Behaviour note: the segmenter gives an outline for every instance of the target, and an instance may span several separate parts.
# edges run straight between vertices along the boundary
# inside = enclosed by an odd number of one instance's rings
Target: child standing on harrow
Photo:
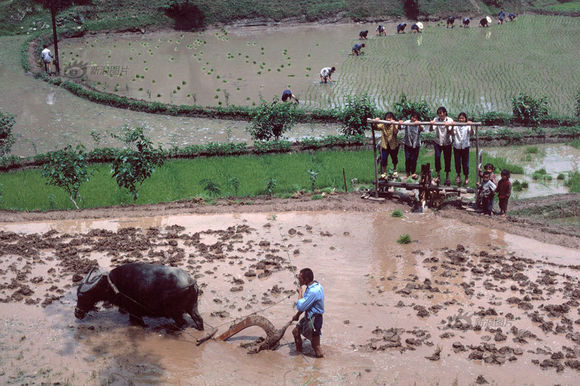
[[[405,157],[406,162],[405,166],[406,170],[406,178],[410,178],[417,179],[416,168],[419,153],[421,144],[420,135],[423,130],[423,125],[408,125],[404,127],[405,131],[403,143],[404,143]],[[410,116],[410,120],[403,122],[403,124],[413,123],[419,121],[419,114],[413,111]]]
[[[380,123],[376,126],[382,132],[381,141],[381,169],[382,173],[387,173],[387,168],[388,158],[390,155],[393,165],[393,177],[398,177],[397,171],[399,144],[397,137],[399,125],[403,122],[399,121],[397,126],[396,118],[392,112],[387,112],[385,116],[384,120],[393,122],[389,124]],[[379,118],[374,119],[379,121]]]
[[[455,164],[455,168],[457,176],[455,181],[456,185],[460,185],[461,181],[461,174],[462,168],[465,179],[464,184],[466,187],[469,183],[469,162],[470,140],[470,136],[474,134],[473,129],[469,124],[465,126],[453,126],[453,151]],[[471,123],[471,121],[467,121],[467,113],[461,112],[458,117],[458,121],[464,123]]]
[[[442,106],[437,109],[437,116],[431,123],[429,131],[433,131],[435,126],[435,138],[434,142],[435,158],[435,167],[437,176],[434,180],[435,184],[440,184],[441,157],[441,153],[443,153],[445,165],[445,172],[446,174],[445,185],[450,185],[449,174],[451,169],[452,139],[452,135],[453,129],[451,125],[454,121],[449,117],[447,115],[447,111],[445,107]]]

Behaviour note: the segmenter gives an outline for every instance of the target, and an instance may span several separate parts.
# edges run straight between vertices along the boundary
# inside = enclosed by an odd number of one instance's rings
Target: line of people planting
[[[441,181],[441,155],[443,155],[445,176],[444,185],[450,186],[451,157],[454,156],[456,176],[455,182],[459,187],[462,182],[461,175],[463,171],[465,187],[469,184],[469,165],[470,137],[475,133],[465,112],[461,112],[458,116],[458,122],[468,124],[460,126],[454,125],[454,121],[448,115],[446,108],[442,106],[437,109],[437,116],[430,123],[428,131],[435,131],[434,146],[434,156],[436,176],[432,182],[438,185]],[[404,147],[406,178],[418,179],[416,172],[418,157],[421,145],[421,134],[425,129],[423,125],[408,125],[420,121],[418,112],[411,112],[409,121],[396,120],[394,113],[388,111],[383,119],[390,123],[377,123],[376,128],[381,131],[380,150],[380,172],[383,178],[387,178],[387,165],[390,156],[393,167],[392,177],[398,178],[397,167],[400,144],[397,135],[400,129],[404,130],[403,143]],[[505,215],[507,211],[507,204],[511,192],[510,173],[507,169],[501,172],[502,179],[498,182],[493,172],[496,168],[491,164],[487,164],[482,172],[479,166],[477,171],[482,180],[478,186],[479,192],[478,196],[479,200],[478,205],[486,214],[492,215],[493,200],[496,190],[499,194],[501,215]],[[378,122],[381,118],[375,118]]]

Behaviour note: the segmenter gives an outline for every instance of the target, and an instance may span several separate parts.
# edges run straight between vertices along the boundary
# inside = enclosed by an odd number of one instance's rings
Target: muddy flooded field
[[[572,146],[563,144],[541,144],[530,146],[522,146],[500,147],[485,148],[485,152],[496,157],[503,157],[517,165],[521,165],[524,169],[524,175],[512,174],[511,177],[512,182],[516,180],[529,183],[528,188],[518,192],[513,191],[513,197],[516,199],[567,193],[568,189],[565,184],[565,180],[568,179],[570,173],[579,170],[580,164],[580,150]]]
[[[94,219],[67,219],[0,223],[1,272],[0,335],[0,382],[7,384],[54,382],[77,384],[132,383],[205,384],[300,384],[309,383],[346,384],[469,384],[486,382],[500,384],[576,384],[580,365],[578,250],[544,243],[481,226],[468,225],[430,213],[413,215],[398,205],[386,203],[383,211],[364,212],[350,211],[224,213]],[[176,332],[168,319],[146,319],[147,328],[130,326],[128,316],[105,304],[81,321],[73,317],[79,279],[94,265],[108,269],[133,260],[180,266],[196,278],[203,292],[198,307],[207,327],[225,331],[235,320],[257,312],[280,328],[294,315],[295,288],[294,269],[309,266],[325,289],[326,305],[322,342],[325,358],[314,359],[310,345],[305,343],[305,355],[297,354],[289,329],[277,350],[250,355],[244,347],[265,335],[261,329],[252,326],[225,342],[211,340],[197,347],[194,341],[205,334],[192,328]],[[413,242],[406,245],[396,243],[400,235],[408,233]],[[405,210],[403,218],[390,217],[396,207]]]
[[[410,33],[411,22],[407,20],[407,33],[396,34],[396,22],[382,22],[388,36],[375,36],[376,23],[301,24],[295,25],[243,27],[231,26],[198,32],[160,32],[128,34],[102,34],[67,40],[61,44],[62,63],[73,75],[96,89],[145,100],[177,104],[197,104],[206,106],[257,105],[263,99],[279,98],[285,88],[291,89],[305,107],[312,108],[334,108],[343,106],[348,95],[367,93],[380,109],[388,112],[403,93],[413,100],[425,101],[430,106],[444,105],[451,111],[466,111],[473,113],[512,111],[511,98],[520,91],[530,95],[545,95],[550,99],[552,112],[569,115],[573,108],[575,85],[580,76],[576,63],[577,36],[580,26],[575,18],[524,15],[515,22],[483,29],[477,28],[456,28],[452,30],[435,23],[426,23],[423,33]],[[320,85],[319,80],[320,69],[334,65],[337,69],[333,77],[336,82]],[[352,46],[357,43],[364,43],[363,56],[352,55]],[[358,40],[361,30],[368,30],[368,40]],[[558,45],[553,45],[553,36],[558,36]],[[546,76],[545,68],[551,68],[550,75]]]
[[[206,144],[210,142],[239,142],[252,140],[246,130],[249,122],[241,121],[167,116],[137,112],[96,104],[75,96],[65,90],[35,79],[23,73],[19,60],[19,51],[24,37],[0,37],[0,45],[3,55],[0,55],[0,105],[3,111],[13,114],[16,118],[14,133],[16,142],[13,147],[11,154],[24,157],[31,157],[41,153],[60,149],[67,144],[73,145],[82,144],[89,148],[121,145],[108,134],[119,132],[121,127],[144,127],[147,134],[160,144],[166,147],[177,146],[181,147],[194,144]],[[297,124],[288,137],[296,138],[338,134],[339,125],[334,124]]]

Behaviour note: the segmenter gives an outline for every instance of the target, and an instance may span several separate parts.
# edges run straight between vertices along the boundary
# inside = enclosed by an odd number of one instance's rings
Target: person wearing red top
[[[505,216],[507,212],[508,205],[508,201],[511,194],[512,186],[509,180],[510,176],[510,172],[504,168],[501,173],[501,178],[498,183],[497,190],[499,201],[499,205],[501,213],[501,216]]]

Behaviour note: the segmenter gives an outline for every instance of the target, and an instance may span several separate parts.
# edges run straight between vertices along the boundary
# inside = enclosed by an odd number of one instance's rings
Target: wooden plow
[[[288,327],[292,324],[292,320],[285,324],[282,328],[278,329],[267,319],[264,317],[256,314],[252,314],[239,321],[233,323],[228,330],[217,337],[216,340],[221,341],[225,341],[236,334],[247,328],[254,326],[262,328],[266,333],[266,338],[263,340],[259,340],[250,346],[248,353],[257,353],[263,350],[273,350],[277,348]],[[213,328],[213,331],[205,337],[199,340],[198,341],[198,345],[211,338],[217,330]]]
[[[466,187],[446,186],[433,183],[432,174],[429,163],[421,165],[421,174],[418,182],[412,183],[399,181],[387,174],[379,176],[377,168],[377,150],[375,134],[375,124],[380,123],[399,125],[399,122],[381,120],[367,119],[367,122],[371,123],[372,135],[374,168],[375,176],[375,191],[362,196],[365,198],[370,198],[379,199],[390,198],[395,188],[418,191],[418,196],[416,199],[414,210],[421,211],[426,205],[432,208],[439,208],[445,199],[450,196],[461,196],[461,194],[477,194],[476,189]],[[476,163],[479,162],[480,154],[478,140],[478,128],[482,126],[481,122],[454,122],[452,126],[463,126],[470,125],[475,127],[475,142],[477,159]],[[406,126],[430,126],[431,122],[415,122],[403,124]],[[478,173],[475,181],[479,183],[479,175]]]

